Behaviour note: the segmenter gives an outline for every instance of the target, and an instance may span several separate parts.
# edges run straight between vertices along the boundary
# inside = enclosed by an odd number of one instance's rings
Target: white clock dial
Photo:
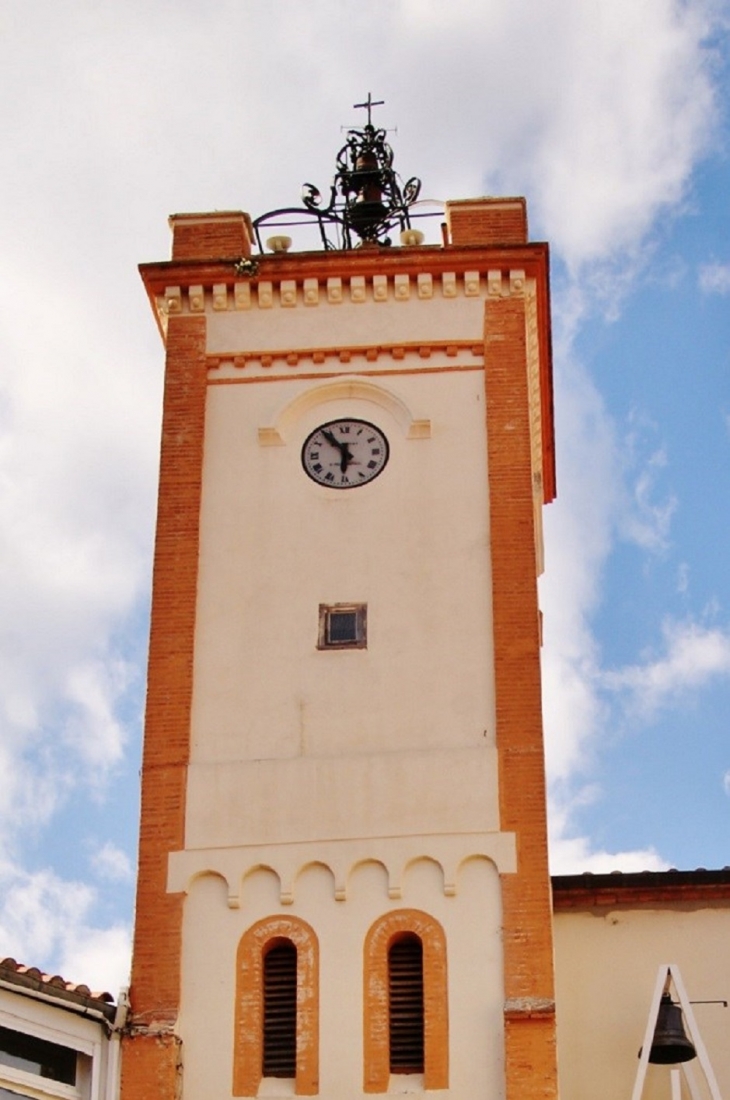
[[[380,474],[388,461],[389,453],[388,441],[381,430],[369,422],[354,418],[342,418],[325,423],[310,433],[303,445],[301,456],[305,472],[316,482],[327,487],[337,489],[350,489],[370,482]]]

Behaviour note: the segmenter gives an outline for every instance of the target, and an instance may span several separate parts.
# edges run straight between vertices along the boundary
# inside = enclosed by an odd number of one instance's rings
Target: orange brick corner
[[[452,201],[446,203],[446,215],[451,245],[484,245],[491,246],[525,244],[528,239],[526,201],[523,197],[507,198],[485,198]]]

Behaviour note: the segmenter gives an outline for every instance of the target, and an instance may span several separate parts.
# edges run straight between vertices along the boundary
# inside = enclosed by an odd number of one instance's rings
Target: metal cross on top
[[[367,109],[368,115],[368,126],[372,126],[371,117],[371,111],[373,106],[384,105],[384,101],[372,101],[371,92],[369,92],[367,100],[362,103],[353,105],[353,109],[358,109],[363,108]]]

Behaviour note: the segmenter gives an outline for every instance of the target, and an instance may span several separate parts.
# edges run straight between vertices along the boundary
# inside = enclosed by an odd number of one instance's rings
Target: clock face
[[[305,472],[317,483],[333,489],[350,489],[370,482],[380,474],[388,461],[389,453],[388,441],[381,430],[369,422],[353,418],[344,418],[325,423],[310,433],[303,445],[301,456]]]

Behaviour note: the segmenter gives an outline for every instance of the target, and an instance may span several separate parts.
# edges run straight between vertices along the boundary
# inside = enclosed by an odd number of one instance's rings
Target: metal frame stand
[[[662,994],[673,986],[677,1001],[681,1007],[688,1032],[697,1052],[697,1059],[704,1075],[712,1100],[722,1100],[714,1073],[705,1047],[699,1032],[691,1005],[678,968],[675,964],[662,964],[659,968],[643,1041],[636,1078],[631,1100],[641,1100],[646,1078],[649,1055],[654,1035]],[[702,1100],[692,1061],[670,1068],[671,1100],[682,1100],[681,1076],[684,1075],[692,1100]]]

